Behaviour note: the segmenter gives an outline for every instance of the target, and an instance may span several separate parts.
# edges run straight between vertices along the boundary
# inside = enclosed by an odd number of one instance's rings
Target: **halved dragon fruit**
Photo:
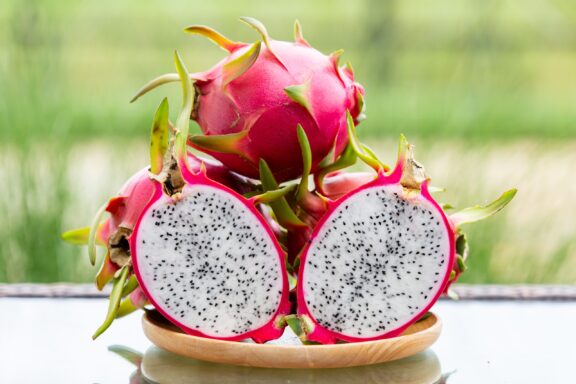
[[[321,217],[300,257],[300,266],[298,274],[298,313],[303,323],[307,340],[331,344],[338,340],[361,341],[391,337],[399,334],[426,313],[444,291],[453,274],[453,267],[457,259],[455,239],[458,225],[481,218],[500,209],[513,197],[515,190],[508,192],[490,212],[459,213],[451,221],[429,192],[428,179],[424,176],[423,169],[413,158],[411,147],[402,137],[397,165],[391,174],[385,174],[382,163],[373,156],[367,154],[354,137],[353,124],[349,115],[349,135],[358,155],[377,170],[376,178],[330,203],[327,212]]]
[[[207,177],[205,170],[192,172],[187,162],[186,147],[190,111],[193,104],[193,90],[186,69],[177,54],[176,63],[184,85],[185,105],[176,125],[177,132],[174,141],[173,165],[168,165],[156,179],[154,196],[139,217],[130,240],[130,249],[133,268],[142,289],[152,304],[170,321],[189,334],[229,340],[241,340],[249,337],[259,342],[277,338],[283,333],[283,316],[289,313],[288,284],[283,252],[271,229],[254,205],[279,197],[290,191],[290,187],[247,198]]]
[[[131,238],[131,247],[133,267],[141,286],[153,304],[163,315],[188,333],[231,340],[237,340],[250,337],[260,341],[278,338],[283,331],[280,327],[281,315],[288,313],[287,301],[288,289],[284,263],[284,255],[271,230],[255,207],[253,199],[246,199],[229,189],[208,179],[203,172],[196,174],[183,172],[185,186],[175,197],[167,196],[162,191],[162,186],[158,184],[152,202],[144,211]]]
[[[300,25],[295,23],[295,42],[276,41],[270,38],[265,27],[260,21],[246,17],[240,19],[259,32],[263,41],[252,44],[231,41],[209,27],[196,25],[186,28],[187,32],[206,36],[228,52],[228,56],[208,71],[191,75],[195,82],[197,102],[191,116],[199,125],[204,135],[191,137],[192,145],[210,154],[234,171],[253,178],[259,177],[259,159],[266,160],[278,182],[300,177],[302,170],[301,159],[293,156],[299,149],[295,127],[300,123],[310,139],[313,171],[317,168],[321,161],[329,155],[338,156],[347,143],[346,120],[346,110],[351,110],[357,123],[363,116],[363,103],[364,88],[354,81],[354,73],[349,65],[340,67],[338,63],[342,50],[328,56],[311,47],[302,36]],[[140,90],[134,99],[161,84],[179,79],[176,74],[167,74],[154,79]]]

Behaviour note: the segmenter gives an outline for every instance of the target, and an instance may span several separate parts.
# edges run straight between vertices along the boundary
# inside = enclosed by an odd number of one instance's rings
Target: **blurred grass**
[[[225,54],[209,42],[180,32],[182,27],[194,23],[211,25],[235,40],[254,41],[258,36],[236,20],[246,14],[263,20],[274,38],[292,39],[292,20],[301,19],[307,40],[324,53],[345,47],[344,59],[352,61],[358,79],[367,89],[368,119],[358,128],[362,138],[370,141],[385,158],[395,148],[394,139],[402,132],[418,145],[420,157],[438,183],[449,188],[446,199],[462,206],[492,199],[502,190],[518,185],[520,192],[513,206],[503,214],[470,229],[472,247],[471,268],[462,280],[470,282],[576,282],[576,229],[573,220],[563,219],[567,212],[576,212],[574,203],[556,196],[558,188],[576,194],[570,168],[576,152],[576,3],[566,0],[442,1],[293,1],[288,3],[259,0],[244,4],[227,0],[208,2],[182,0],[165,2],[155,1],[4,0],[0,9],[0,183],[0,216],[5,220],[0,229],[0,281],[85,281],[93,275],[83,251],[59,242],[60,231],[87,223],[98,205],[117,190],[125,178],[145,164],[145,142],[153,110],[165,93],[178,101],[177,86],[168,86],[145,97],[132,106],[128,102],[135,90],[152,77],[172,70],[171,53],[178,48],[192,71],[207,69]]]

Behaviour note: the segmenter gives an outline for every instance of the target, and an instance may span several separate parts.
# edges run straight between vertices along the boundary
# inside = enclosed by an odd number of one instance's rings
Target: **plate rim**
[[[384,339],[359,342],[324,345],[304,345],[262,344],[214,339],[190,335],[178,330],[172,329],[172,324],[160,324],[145,312],[142,317],[142,324],[145,335],[154,345],[173,353],[190,358],[226,364],[273,368],[328,368],[347,367],[374,364],[396,360],[416,354],[430,347],[439,337],[443,326],[442,321],[435,313],[431,312],[429,316],[423,321],[428,322],[425,328],[417,330],[411,333]],[[341,364],[318,362],[326,359],[329,355],[350,354],[363,353],[365,357],[362,362],[355,358]],[[271,363],[263,362],[261,356],[252,359],[239,355],[251,352],[257,353],[278,354],[278,360]],[[209,347],[223,351],[221,356],[207,354],[202,347]],[[295,358],[290,362],[285,360],[286,354],[292,354],[296,352],[304,356]],[[235,351],[239,352],[238,358],[231,357]],[[419,323],[414,323],[407,329],[409,330]],[[269,355],[269,360],[273,360],[273,356]],[[297,362],[302,359],[302,363]]]

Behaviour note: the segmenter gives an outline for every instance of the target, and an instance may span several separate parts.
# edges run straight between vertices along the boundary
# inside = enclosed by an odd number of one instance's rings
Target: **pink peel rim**
[[[282,282],[283,290],[277,310],[268,322],[261,327],[243,334],[227,337],[212,336],[188,327],[171,316],[162,308],[149,292],[140,273],[138,261],[135,251],[137,247],[139,230],[142,219],[147,211],[164,195],[161,183],[156,182],[154,195],[148,203],[142,213],[134,228],[134,231],[129,240],[132,258],[133,269],[140,286],[150,302],[162,315],[165,318],[177,326],[187,334],[213,339],[229,341],[239,341],[250,338],[259,343],[262,343],[279,337],[283,334],[283,329],[276,326],[283,315],[288,314],[290,306],[289,299],[289,286],[286,273],[282,273]],[[231,189],[223,185],[210,180],[203,172],[194,173],[185,167],[181,170],[183,178],[186,180],[186,185],[192,185],[197,184],[206,185],[223,190],[235,197],[247,207],[256,217],[268,235],[272,238],[275,249],[279,257],[281,271],[286,271],[284,253],[280,246],[276,240],[272,231],[262,216],[252,203]]]
[[[425,307],[402,326],[377,336],[364,338],[350,336],[329,330],[318,323],[308,308],[304,297],[303,278],[308,251],[312,243],[325,223],[336,209],[351,196],[365,189],[379,186],[392,185],[400,182],[403,172],[403,158],[400,158],[397,165],[388,177],[383,170],[379,170],[377,176],[374,180],[351,191],[329,204],[329,208],[319,221],[301,254],[303,257],[300,261],[300,267],[298,273],[297,299],[299,316],[307,316],[312,320],[314,329],[306,335],[310,341],[317,341],[326,344],[331,344],[339,340],[354,342],[372,341],[387,338],[398,336],[427,312],[437,301],[442,294],[449,281],[450,273],[452,271],[455,259],[455,242],[453,226],[441,208],[429,193],[427,179],[421,186],[420,195],[433,205],[441,215],[444,225],[448,230],[449,252],[449,258],[443,280],[433,298]]]

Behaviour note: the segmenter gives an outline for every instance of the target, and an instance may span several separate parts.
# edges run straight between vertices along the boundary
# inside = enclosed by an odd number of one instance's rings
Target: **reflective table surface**
[[[432,309],[442,319],[444,326],[440,339],[427,351],[412,357],[394,362],[366,367],[325,370],[275,370],[221,365],[185,359],[154,347],[143,335],[139,313],[115,322],[109,330],[94,342],[90,337],[106,313],[107,302],[103,299],[0,298],[0,383],[230,383],[498,383],[576,383],[576,301],[441,301]]]

